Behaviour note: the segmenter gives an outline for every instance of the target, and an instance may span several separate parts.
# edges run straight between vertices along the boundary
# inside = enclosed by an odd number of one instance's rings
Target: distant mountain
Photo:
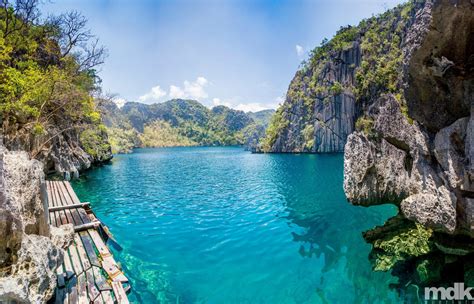
[[[260,124],[266,127],[267,127],[269,123],[271,118],[275,112],[275,110],[271,109],[266,109],[268,110],[263,110],[256,112],[249,112],[247,113],[249,117],[253,119],[257,124]]]
[[[269,123],[270,118],[275,110],[266,110],[253,113],[247,113],[224,106],[217,106],[210,109],[195,100],[175,99],[164,102],[149,105],[136,102],[127,102],[122,108],[118,108],[112,101],[103,100],[99,103],[104,122],[108,130],[110,140],[115,153],[128,152],[134,147],[188,146],[193,145],[245,145],[250,148],[256,145],[260,137],[264,136],[265,130]]]

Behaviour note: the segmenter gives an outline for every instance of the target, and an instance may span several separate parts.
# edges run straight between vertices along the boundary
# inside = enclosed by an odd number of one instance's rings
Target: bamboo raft
[[[109,304],[117,303],[124,304],[129,303],[126,293],[130,287],[127,279],[114,259],[102,236],[106,232],[105,228],[95,216],[87,203],[81,203],[68,181],[47,181],[46,186],[49,218],[50,224],[57,227],[67,224],[73,224],[75,232],[73,243],[65,251],[64,263],[57,270],[57,286],[55,294],[54,303],[82,304],[91,303],[104,303]]]

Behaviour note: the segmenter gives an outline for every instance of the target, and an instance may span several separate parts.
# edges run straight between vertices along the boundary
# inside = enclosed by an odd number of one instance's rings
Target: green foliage
[[[107,129],[108,138],[111,146],[111,150],[113,154],[122,153],[131,153],[134,147],[141,145],[140,138],[139,140],[138,134],[135,130],[131,129],[124,129],[111,127]]]
[[[396,94],[401,92],[399,77],[401,69],[402,59],[401,43],[407,24],[407,19],[414,7],[412,1],[392,10],[390,10],[378,17],[374,17],[364,21],[363,26],[365,32],[361,39],[362,61],[360,66],[356,71],[356,86],[355,91],[356,97],[360,100],[368,100],[381,93],[391,93]]]
[[[355,125],[356,130],[359,131],[363,132],[364,134],[368,136],[372,134],[373,126],[374,123],[372,118],[371,118],[367,116],[362,116],[358,118]]]
[[[185,136],[181,135],[177,129],[171,126],[168,122],[162,121],[156,121],[144,127],[144,133],[140,135],[140,139],[143,147],[161,147],[184,146],[194,146],[198,144]]]
[[[320,45],[311,51],[309,63],[310,66],[314,66],[318,64],[319,61],[325,58],[331,54],[329,53],[341,51],[351,47],[353,43],[357,38],[359,34],[359,28],[355,27],[349,25],[345,27],[341,27],[334,37],[330,41],[326,38],[322,41]]]
[[[11,144],[19,144],[34,155],[44,148],[44,144],[48,139],[68,130],[79,133],[85,129],[90,128],[97,132],[101,133],[100,126],[101,120],[91,95],[97,88],[97,78],[93,69],[93,65],[84,64],[79,60],[82,54],[79,50],[66,55],[61,49],[61,36],[62,30],[60,22],[54,23],[40,20],[35,1],[26,2],[24,10],[28,10],[29,15],[8,1],[4,1],[0,13],[0,109],[3,132],[7,146]],[[92,137],[85,136],[83,131],[79,138],[87,140],[84,144],[85,149],[93,155],[101,155],[105,138],[100,139],[89,132],[85,132]],[[98,147],[93,147],[92,143],[97,143]],[[85,40],[80,42],[86,44]]]
[[[306,125],[302,132],[302,133],[304,140],[304,147],[307,151],[308,149],[310,152],[313,147],[315,142],[314,137],[315,139],[314,132],[314,126],[313,124],[310,124]]]
[[[144,126],[157,120],[169,123],[175,132],[189,139],[193,144],[210,146],[225,145],[241,145],[246,142],[246,138],[244,134],[244,128],[257,122],[250,115],[254,115],[259,122],[256,124],[268,124],[269,115],[273,110],[267,111],[264,113],[246,113],[223,106],[216,106],[210,110],[198,102],[193,100],[174,99],[163,103],[148,105],[137,103],[128,103],[122,108],[121,113],[137,131],[144,132]],[[115,119],[109,119],[106,114],[106,120],[112,121]],[[181,141],[174,144],[169,145],[180,145]]]
[[[85,152],[91,156],[96,160],[104,160],[108,158],[110,149],[111,149],[110,144],[104,140],[105,135],[100,128],[88,128],[80,133],[80,142],[83,147]]]
[[[402,231],[390,235],[382,239],[375,240],[373,244],[375,255],[375,265],[374,269],[378,271],[388,271],[399,261],[405,260],[411,257],[416,257],[427,254],[431,251],[432,243],[431,237],[433,231],[418,224],[413,227],[407,228]]]
[[[282,105],[275,113],[272,117],[269,125],[266,131],[266,134],[262,141],[262,149],[265,153],[271,151],[273,145],[280,134],[281,130],[282,130],[288,126],[289,122],[284,116],[284,108]]]
[[[329,90],[334,95],[338,95],[342,93],[343,91],[343,87],[340,82],[335,81],[331,86]]]

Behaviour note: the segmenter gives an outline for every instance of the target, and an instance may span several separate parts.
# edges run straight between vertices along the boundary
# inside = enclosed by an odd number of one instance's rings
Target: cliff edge
[[[402,42],[403,62],[399,80],[402,95],[383,93],[372,97],[364,114],[365,128],[350,135],[345,146],[344,169],[344,189],[350,203],[367,206],[388,203],[396,204],[400,210],[399,216],[388,221],[385,225],[365,233],[365,238],[374,245],[372,256],[375,268],[381,270],[402,269],[416,273],[414,283],[426,284],[449,279],[472,283],[474,242],[474,167],[474,3],[470,1],[457,1],[440,0],[425,2],[416,12],[414,20]]]

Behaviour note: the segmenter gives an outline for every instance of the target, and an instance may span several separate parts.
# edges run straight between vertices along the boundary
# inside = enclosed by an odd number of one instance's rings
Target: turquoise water
[[[367,258],[371,247],[365,243],[361,235],[363,231],[382,223],[396,212],[395,207],[385,206],[367,208],[351,206],[346,200],[342,189],[343,167],[343,155],[325,155],[252,154],[236,147],[137,149],[134,154],[116,156],[111,164],[91,171],[73,185],[82,201],[89,201],[98,217],[108,226],[122,249],[116,247],[114,253],[132,283],[131,301],[138,303],[398,303],[397,295],[387,287],[396,280],[388,273],[373,272]]]

